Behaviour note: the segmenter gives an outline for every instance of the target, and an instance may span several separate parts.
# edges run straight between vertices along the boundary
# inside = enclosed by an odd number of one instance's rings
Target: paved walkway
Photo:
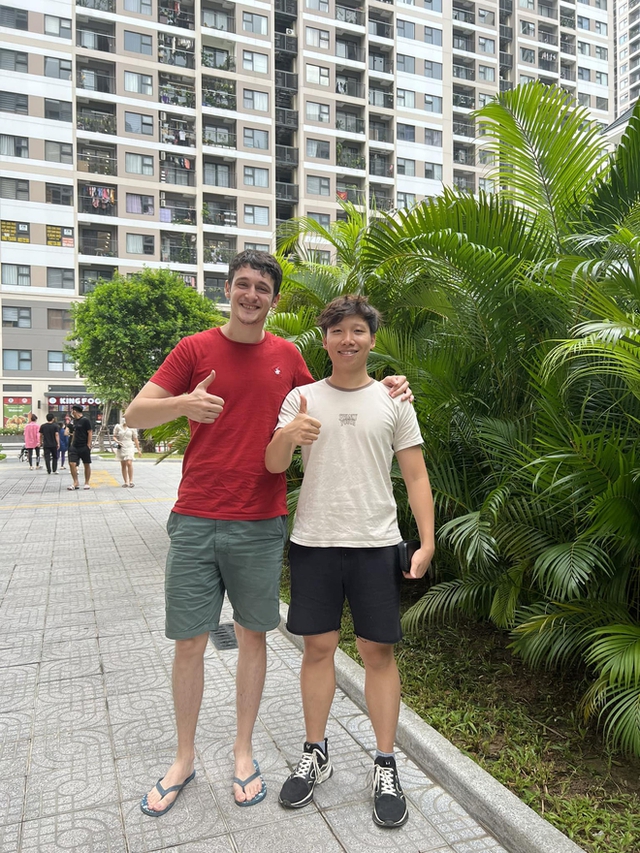
[[[196,776],[169,815],[156,819],[142,815],[138,801],[172,762],[174,737],[170,681],[172,645],[163,634],[163,567],[168,542],[164,529],[181,470],[178,462],[135,462],[136,489],[121,489],[117,462],[96,460],[92,491],[68,492],[69,474],[49,475],[43,470],[31,471],[13,455],[0,464],[0,853],[49,853],[55,851],[86,853],[144,853],[163,850],[178,853],[371,853],[376,850],[415,853],[507,853],[502,847],[408,757],[399,754],[400,775],[410,803],[410,821],[400,830],[383,830],[372,824],[368,777],[374,740],[366,716],[342,691],[336,694],[328,730],[335,775],[317,790],[316,803],[300,811],[286,811],[277,804],[278,789],[299,756],[304,735],[298,681],[301,653],[281,631],[270,632],[267,681],[255,735],[255,751],[270,790],[264,803],[244,810],[234,806],[231,790],[236,650],[208,647],[205,695],[197,733]],[[222,620],[231,622],[228,608]]]

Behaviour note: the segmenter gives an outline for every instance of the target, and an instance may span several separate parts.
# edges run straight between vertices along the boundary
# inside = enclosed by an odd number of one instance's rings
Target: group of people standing
[[[64,421],[57,422],[54,415],[50,413],[46,415],[46,422],[41,425],[37,423],[38,419],[36,414],[31,413],[27,424],[24,429],[24,443],[27,454],[30,470],[34,470],[33,460],[35,455],[35,469],[40,468],[40,451],[42,447],[45,464],[48,474],[58,474],[58,460],[61,470],[65,468],[66,455],[68,450],[71,432],[71,425],[68,418]]]

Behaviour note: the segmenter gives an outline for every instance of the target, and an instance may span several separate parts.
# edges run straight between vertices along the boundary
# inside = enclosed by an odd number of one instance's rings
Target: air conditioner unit
[[[165,151],[161,151],[159,157],[160,155],[160,160],[162,161],[166,160],[166,156],[167,156]]]
[[[166,193],[161,191],[159,195],[160,206],[162,207],[166,207]]]
[[[287,28],[286,31],[286,35],[290,36],[294,36],[295,32],[294,29],[290,28]]]
[[[160,112],[160,117],[161,121],[166,121],[167,119],[167,113],[165,112]]]

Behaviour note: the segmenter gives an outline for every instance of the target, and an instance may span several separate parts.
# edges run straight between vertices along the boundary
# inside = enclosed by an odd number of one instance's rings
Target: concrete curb
[[[396,741],[403,751],[421,767],[425,773],[448,792],[511,853],[585,853],[585,851],[522,802],[517,797],[419,717],[402,702]],[[361,708],[366,711],[364,692],[364,669],[338,648],[335,660],[337,685]],[[303,648],[302,638],[290,634],[285,628],[288,606],[282,602],[280,630],[299,648]]]

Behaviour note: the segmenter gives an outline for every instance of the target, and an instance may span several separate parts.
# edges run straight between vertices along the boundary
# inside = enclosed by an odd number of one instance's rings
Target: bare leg
[[[73,482],[73,486],[78,487],[79,485],[77,467],[77,463],[69,461],[69,467]]]
[[[123,479],[124,485],[128,485],[129,481],[128,474],[127,463],[125,459],[120,462],[121,466],[121,471]]]
[[[334,657],[339,639],[339,631],[335,631],[317,635],[304,637],[304,652],[301,670],[300,680],[306,731],[306,740],[310,742],[320,742],[324,739],[328,717],[335,692],[335,674]]]
[[[209,635],[205,633],[191,639],[176,641],[172,683],[178,741],[175,761],[161,781],[162,786],[166,788],[182,783],[193,772],[195,734],[199,712],[202,700],[204,681],[204,654]],[[162,810],[178,795],[175,791],[162,798],[155,788],[147,794],[147,804],[151,809]]]
[[[89,484],[91,477],[91,466],[90,464],[84,463],[84,467],[85,485],[89,485]]]
[[[126,460],[127,471],[128,475],[128,480],[130,485],[133,485],[133,460],[128,459],[130,460]]]
[[[237,732],[234,748],[235,766],[235,776],[241,779],[251,776],[255,771],[253,764],[252,741],[253,731],[258,712],[266,674],[266,633],[252,631],[234,623],[239,650],[236,677],[236,698]],[[244,794],[238,785],[234,783],[234,796],[237,801],[251,800],[261,789],[261,779],[256,779],[245,787]]]
[[[400,681],[394,654],[394,646],[390,644],[381,644],[357,638],[357,647],[365,666],[365,697],[372,725],[376,736],[377,748],[382,752],[389,753],[393,752],[400,705]]]

